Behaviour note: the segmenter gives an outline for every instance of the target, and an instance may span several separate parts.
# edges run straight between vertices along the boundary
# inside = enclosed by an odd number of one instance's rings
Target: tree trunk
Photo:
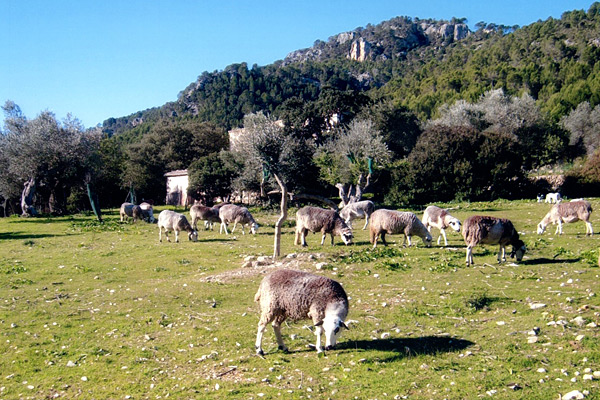
[[[102,222],[101,211],[97,194],[96,194],[95,190],[92,189],[90,183],[85,184],[87,188],[87,192],[91,207],[99,222]]]
[[[22,190],[21,200],[22,216],[35,216],[38,214],[36,209],[33,206],[33,197],[35,193],[35,178],[31,178],[25,182],[23,192]]]
[[[371,174],[369,173],[365,178],[363,174],[360,174],[356,184],[347,184],[338,183],[334,186],[337,187],[339,191],[339,195],[342,203],[342,208],[351,203],[360,201],[365,190],[369,187],[370,183]]]
[[[281,214],[275,225],[274,251],[273,255],[273,259],[278,259],[281,255],[281,236],[282,226],[287,218],[288,212],[288,192],[286,184],[281,180],[278,174],[273,174],[280,188],[281,192],[281,199],[280,208]]]

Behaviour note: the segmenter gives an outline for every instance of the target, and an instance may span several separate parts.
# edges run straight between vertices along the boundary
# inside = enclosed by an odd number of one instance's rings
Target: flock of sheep
[[[329,233],[332,245],[337,234],[347,246],[352,243],[352,220],[365,218],[363,230],[370,226],[370,241],[374,249],[379,239],[386,245],[385,234],[404,234],[404,242],[411,246],[411,236],[419,236],[426,246],[430,248],[432,241],[431,230],[434,226],[440,233],[437,243],[443,238],[447,247],[446,228],[461,232],[467,246],[466,255],[467,266],[473,264],[472,248],[479,244],[499,244],[498,262],[506,261],[505,246],[512,245],[511,257],[521,261],[526,250],[524,243],[510,220],[496,217],[476,215],[468,217],[463,224],[446,210],[435,206],[427,206],[421,221],[414,213],[384,209],[375,210],[373,202],[367,200],[348,204],[340,212],[309,206],[299,209],[296,214],[295,245],[307,246],[306,236],[309,231],[322,233],[321,246]],[[255,345],[257,354],[264,355],[261,345],[263,334],[268,324],[272,323],[279,349],[286,351],[280,329],[285,320],[312,319],[317,337],[316,350],[322,353],[321,334],[326,334],[325,350],[333,348],[342,329],[347,327],[344,321],[348,313],[348,298],[342,286],[330,278],[299,271],[280,269],[264,276],[254,300],[260,303],[261,313]],[[220,223],[220,231],[229,234],[227,227],[233,222],[232,233],[240,224],[243,235],[246,224],[254,235],[259,227],[247,208],[231,204],[212,206],[195,205],[190,208],[191,225],[183,214],[168,210],[163,211],[158,215],[159,241],[162,241],[163,229],[169,242],[168,231],[174,231],[176,243],[180,231],[186,231],[190,240],[197,241],[197,221],[204,221],[206,228],[212,228],[214,223]],[[586,225],[586,235],[593,235],[592,225],[589,220],[592,210],[591,204],[583,198],[561,203],[560,195],[550,194],[545,199],[555,203],[536,228],[541,235],[549,224],[557,224],[556,234],[562,234],[562,224],[584,221]],[[138,206],[125,202],[120,208],[121,222],[127,217],[154,222],[152,206],[144,202]]]

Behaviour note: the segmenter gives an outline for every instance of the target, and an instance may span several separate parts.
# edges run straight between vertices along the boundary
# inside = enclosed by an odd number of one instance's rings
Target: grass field
[[[496,261],[496,245],[475,248],[475,266],[465,267],[465,247],[461,236],[451,231],[447,248],[436,246],[427,249],[417,237],[417,247],[401,248],[402,236],[389,236],[390,246],[372,250],[360,220],[355,222],[355,244],[346,248],[338,237],[335,246],[319,246],[320,235],[309,235],[307,249],[293,246],[293,220],[287,221],[281,249],[284,257],[274,265],[263,256],[271,256],[276,213],[251,210],[261,225],[258,235],[220,235],[217,231],[201,231],[197,242],[160,243],[156,224],[118,222],[117,210],[104,210],[106,222],[101,225],[85,215],[30,219],[11,217],[0,220],[0,399],[82,398],[87,399],[209,399],[213,398],[258,399],[280,398],[305,399],[557,399],[576,389],[590,398],[600,398],[600,271],[598,264],[600,236],[586,237],[584,223],[566,224],[564,236],[554,236],[554,226],[540,237],[534,230],[550,206],[530,201],[499,201],[487,203],[457,203],[452,214],[461,219],[477,213],[511,218],[529,249],[519,266],[510,260],[500,266]],[[279,352],[270,327],[263,338],[264,359],[255,355],[254,346],[259,310],[252,298],[265,271],[283,266],[312,271],[340,280],[350,297],[349,331],[345,331],[336,349],[320,355],[306,345],[315,341],[306,321],[284,324],[282,331],[290,353]],[[600,199],[592,200],[593,208],[600,213]],[[591,221],[600,232],[597,215]]]

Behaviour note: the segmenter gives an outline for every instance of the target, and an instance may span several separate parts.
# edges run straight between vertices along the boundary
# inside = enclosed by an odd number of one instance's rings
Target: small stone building
[[[166,181],[166,196],[165,203],[168,205],[181,206],[185,207],[190,204],[190,200],[187,195],[188,181],[188,172],[186,168],[185,170],[176,170],[165,173]]]

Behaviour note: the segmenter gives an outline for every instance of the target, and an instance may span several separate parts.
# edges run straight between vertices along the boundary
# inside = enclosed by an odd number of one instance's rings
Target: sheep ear
[[[323,324],[323,320],[320,321],[314,324],[316,325],[313,326],[322,326]]]
[[[349,328],[344,321],[340,321],[340,326],[344,327],[345,329],[349,330]]]

